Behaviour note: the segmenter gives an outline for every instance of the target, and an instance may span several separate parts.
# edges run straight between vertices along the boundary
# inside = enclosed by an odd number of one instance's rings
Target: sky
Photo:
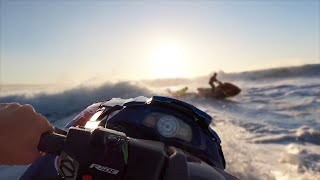
[[[109,81],[181,77],[191,78],[210,74],[215,71],[236,72],[249,70],[316,63],[320,63],[320,0],[282,0],[276,1],[244,0],[238,1],[234,0],[192,1],[104,1],[100,0],[92,1],[59,0],[55,1],[47,0],[31,0],[27,1],[19,0],[1,0],[0,54],[0,79],[2,84],[33,84],[78,83],[97,77]]]

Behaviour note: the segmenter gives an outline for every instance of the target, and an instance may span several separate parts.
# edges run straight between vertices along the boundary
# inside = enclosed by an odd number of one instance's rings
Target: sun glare
[[[167,44],[169,45],[165,45],[161,46],[154,51],[153,56],[151,59],[152,70],[155,77],[158,78],[167,78],[180,77],[184,75],[185,73],[185,68],[184,68],[186,61],[185,55],[182,50],[181,48],[172,44]]]

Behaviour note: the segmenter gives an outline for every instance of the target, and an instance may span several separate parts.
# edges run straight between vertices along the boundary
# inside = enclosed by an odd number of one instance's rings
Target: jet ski
[[[171,96],[175,97],[179,98],[177,97],[182,97],[191,95],[193,94],[186,91],[188,91],[188,87],[186,87],[188,86],[184,87],[180,89],[176,90],[172,90],[168,89],[167,91]]]
[[[203,97],[208,97],[222,99],[232,97],[238,95],[241,91],[241,89],[235,85],[231,83],[225,82],[226,83],[222,83],[217,86],[214,91],[210,88],[198,88],[198,96]]]
[[[89,106],[78,115],[66,126],[64,130],[56,128],[54,133],[43,134],[37,149],[47,153],[35,161],[19,179],[25,180],[32,179],[51,179],[114,180],[138,179],[143,180],[173,180],[177,179],[186,180],[210,179],[223,180],[236,180],[238,179],[224,171],[226,165],[221,145],[221,140],[211,125],[212,117],[192,105],[176,99],[158,96],[154,96],[151,98],[139,97],[131,99],[123,99],[115,98],[95,103]]]
[[[226,83],[222,83],[217,86],[214,91],[210,88],[198,88],[197,90],[198,92],[197,93],[191,92],[187,92],[188,88],[189,87],[184,87],[184,88],[174,91],[168,90],[167,92],[172,96],[177,98],[186,97],[202,97],[206,98],[223,99],[231,97],[238,95],[241,91],[241,89],[235,85],[231,83],[225,82]]]

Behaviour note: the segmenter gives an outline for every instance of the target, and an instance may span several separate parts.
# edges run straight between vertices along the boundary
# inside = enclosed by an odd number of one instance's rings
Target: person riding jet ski
[[[210,87],[211,85],[212,92],[215,92],[216,86],[213,84],[216,83],[214,82],[219,83],[217,84],[221,86],[223,83],[217,79],[217,73],[213,73],[215,74],[210,78],[209,83]]]
[[[96,103],[88,107],[77,116],[66,127],[66,131],[55,128],[55,134],[46,134],[42,136],[38,148],[48,153],[35,161],[21,177],[21,179],[102,179],[183,179],[237,179],[224,171],[225,162],[221,146],[221,140],[210,125],[212,119],[209,115],[191,105],[181,101],[165,97],[155,96],[149,99],[142,97],[127,100],[121,99],[113,99]]]
[[[227,82],[222,82],[217,79],[217,73],[213,73],[215,74],[210,78],[209,82],[209,86],[210,84],[211,88],[202,88],[204,87],[197,88],[198,93],[198,96],[203,97],[209,97],[217,99],[223,99],[231,97],[238,95],[241,91],[241,89],[235,85],[231,83]],[[218,84],[216,87],[214,83],[216,83]]]

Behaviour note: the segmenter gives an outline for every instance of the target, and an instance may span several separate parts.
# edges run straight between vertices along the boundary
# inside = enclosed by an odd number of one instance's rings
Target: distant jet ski
[[[241,89],[235,85],[231,83],[225,82],[226,83],[222,83],[216,87],[214,91],[210,88],[198,88],[198,96],[203,97],[210,97],[222,99],[235,96],[239,94],[241,91]]]
[[[198,88],[198,93],[187,92],[188,88],[189,87],[185,87],[181,89],[174,91],[168,90],[168,92],[171,96],[179,98],[180,97],[192,96],[199,97],[206,97],[211,98],[222,99],[232,97],[238,95],[241,91],[241,89],[235,85],[231,83],[225,82],[227,83],[222,83],[215,88],[215,91],[214,91],[210,88]]]
[[[175,97],[181,97],[192,94],[188,92],[187,93],[188,87],[183,87],[183,88],[173,91],[169,89],[167,90],[169,94],[170,94]]]

